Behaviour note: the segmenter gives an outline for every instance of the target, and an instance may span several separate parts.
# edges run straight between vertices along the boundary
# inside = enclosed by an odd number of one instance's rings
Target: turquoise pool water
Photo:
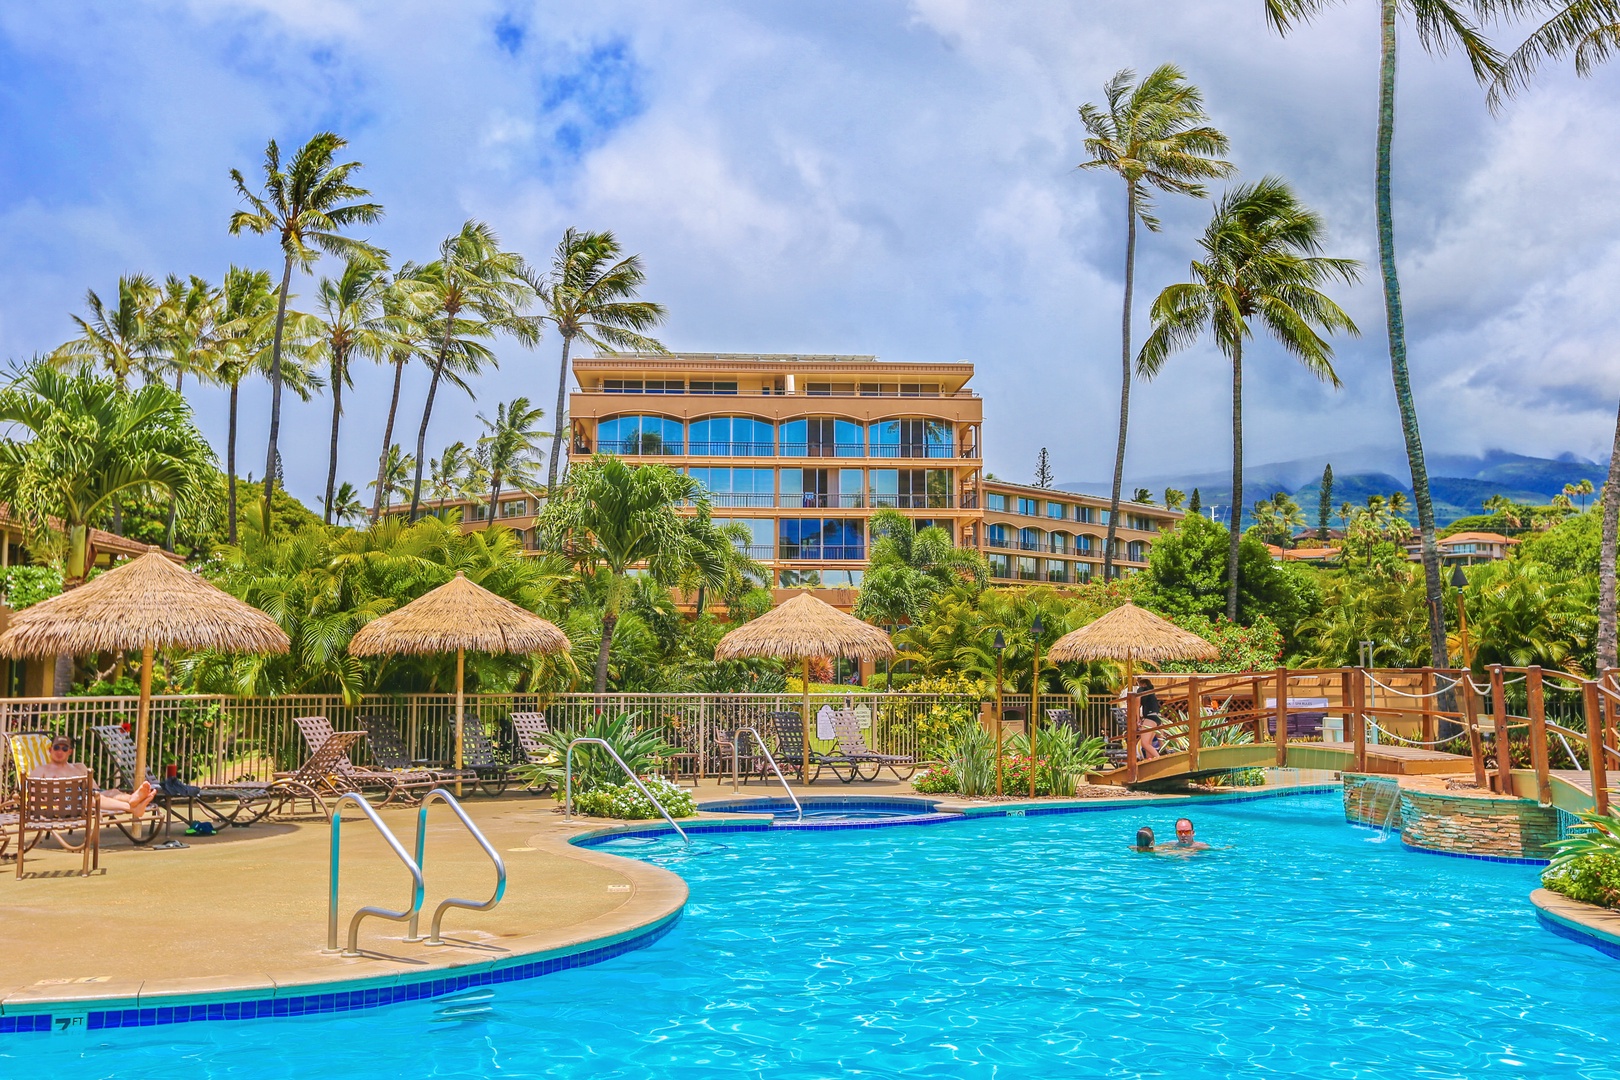
[[[1177,811],[1159,808],[844,831],[767,830],[696,838],[693,855],[667,840],[625,839],[602,848],[669,866],[690,881],[693,898],[680,926],[653,946],[596,966],[444,1000],[324,1017],[0,1039],[0,1076],[402,1080],[407,1077],[773,1078],[1203,1076],[1620,1078],[1620,962],[1540,928],[1526,899],[1537,868],[1422,855],[1343,823],[1337,796],[1301,796],[1195,809],[1199,835],[1218,849],[1192,858],[1133,855],[1127,845],[1140,823],[1167,837]]]

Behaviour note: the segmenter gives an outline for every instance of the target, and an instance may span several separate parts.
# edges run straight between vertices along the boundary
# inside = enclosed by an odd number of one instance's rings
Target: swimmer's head
[[[1153,850],[1155,843],[1155,838],[1151,828],[1144,827],[1139,829],[1136,835],[1136,849],[1139,851],[1149,851]]]

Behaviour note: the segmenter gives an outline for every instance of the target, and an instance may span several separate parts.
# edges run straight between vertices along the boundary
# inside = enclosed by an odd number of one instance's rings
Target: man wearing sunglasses
[[[50,743],[48,760],[30,773],[32,777],[50,779],[68,779],[88,775],[87,767],[72,760],[73,742],[69,736],[59,734]],[[130,795],[116,790],[98,792],[101,809],[105,812],[122,812],[138,818],[142,816],[156,794],[150,783],[144,782]]]

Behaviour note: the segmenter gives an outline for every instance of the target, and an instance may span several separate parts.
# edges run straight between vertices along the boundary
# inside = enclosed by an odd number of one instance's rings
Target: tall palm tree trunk
[[[1131,322],[1134,282],[1134,253],[1137,217],[1136,211],[1137,191],[1135,183],[1127,183],[1127,236],[1122,324],[1122,378],[1120,412],[1108,526],[1105,538],[1103,576],[1105,581],[1112,578],[1117,525],[1122,490],[1123,466],[1126,452],[1129,400],[1132,380],[1131,363]]]
[[[237,504],[237,482],[236,459],[239,392],[239,381],[233,381],[230,386],[227,446],[228,539],[228,543],[234,546],[238,541]]]
[[[490,503],[490,524],[494,524],[497,515],[496,511],[502,486],[501,470],[492,468],[492,489]]]
[[[619,616],[615,611],[603,615],[601,637],[595,671],[595,694],[600,695],[606,693],[609,659],[612,639]]]
[[[387,463],[392,442],[392,433],[396,418],[401,389],[403,369],[409,355],[403,352],[396,360],[391,401],[386,422],[380,457],[376,491],[371,517],[372,524],[376,524],[380,517],[385,500]]]
[[[330,526],[333,522],[333,508],[337,471],[340,419],[342,410],[341,399],[341,389],[343,378],[343,361],[338,355],[334,355],[331,364],[332,396],[332,414],[330,434],[329,463],[324,505],[324,523]]]
[[[1616,571],[1617,543],[1620,539],[1620,416],[1617,416],[1616,430],[1607,479],[1602,490],[1602,532],[1600,550],[1597,646],[1596,667],[1599,674],[1605,669],[1617,666],[1617,575]]]
[[[565,412],[565,403],[569,355],[571,343],[571,335],[564,333],[555,416],[556,421],[550,454],[547,483],[547,493],[548,499],[556,487],[559,465],[560,449],[566,426],[562,422]]]
[[[282,387],[281,356],[290,282],[293,266],[293,256],[289,252],[284,259],[284,271],[278,301],[269,374],[272,395],[262,515],[265,536],[270,534],[272,500],[276,482]]]
[[[1421,540],[1422,559],[1428,608],[1432,664],[1444,664],[1447,657],[1440,570],[1432,503],[1417,414],[1410,383],[1402,307],[1395,259],[1391,197],[1391,164],[1395,112],[1396,26],[1400,0],[1381,0],[1381,52],[1376,191],[1379,256],[1385,299],[1392,374],[1411,474]]]
[[[1237,338],[1232,359],[1233,380],[1232,389],[1232,423],[1233,445],[1232,500],[1230,523],[1228,559],[1227,618],[1235,622],[1238,615],[1239,561],[1242,530],[1243,494],[1242,361],[1242,338]]]
[[[436,359],[419,429],[416,452],[414,479],[407,521],[414,523],[417,519],[422,487],[425,458],[425,439],[437,390],[447,358],[448,342],[445,348]]]

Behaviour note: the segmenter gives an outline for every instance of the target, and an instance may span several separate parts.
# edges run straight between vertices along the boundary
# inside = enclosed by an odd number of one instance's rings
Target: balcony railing
[[[640,394],[658,396],[682,395],[689,396],[741,396],[841,398],[898,398],[938,400],[943,399],[977,399],[980,395],[971,390],[925,392],[871,391],[831,392],[798,389],[791,391],[770,389],[754,390],[718,391],[714,390],[644,389],[583,389],[572,391],[573,396],[590,397],[609,396],[616,397],[631,396]]]
[[[598,451],[603,454],[653,456],[681,456],[684,452],[682,442],[646,437],[619,441],[603,441],[598,446]]]
[[[1003,538],[990,537],[986,543],[987,547],[999,549],[1014,549],[1016,546],[1016,542]]]
[[[868,456],[874,458],[925,459],[943,459],[956,457],[955,443],[924,444],[919,442],[906,444],[872,444]]]
[[[751,545],[739,546],[739,550],[751,558],[760,561],[767,561],[775,558],[775,550],[774,545]]]
[[[771,508],[775,503],[775,496],[769,493],[748,493],[719,492],[708,495],[712,507]]]
[[[1019,550],[1028,551],[1035,551],[1037,552],[1042,550],[1042,546],[1039,541],[1020,540],[1017,545]]]
[[[689,455],[694,456],[748,457],[774,457],[774,442],[739,442],[735,441],[717,442],[702,442],[694,441],[689,443]]]
[[[801,544],[784,543],[780,545],[779,559],[786,560],[861,560],[865,558],[865,545],[825,545],[813,547]]]
[[[863,508],[866,504],[865,496],[857,494],[839,495],[827,494],[805,493],[800,495],[785,494],[781,496],[778,505],[784,508]]]
[[[875,508],[906,509],[949,509],[954,507],[956,501],[952,495],[940,493],[905,494],[889,493],[879,493],[869,496],[870,504]]]
[[[857,458],[865,456],[865,443],[788,442],[784,441],[780,445],[779,456],[784,457]]]

